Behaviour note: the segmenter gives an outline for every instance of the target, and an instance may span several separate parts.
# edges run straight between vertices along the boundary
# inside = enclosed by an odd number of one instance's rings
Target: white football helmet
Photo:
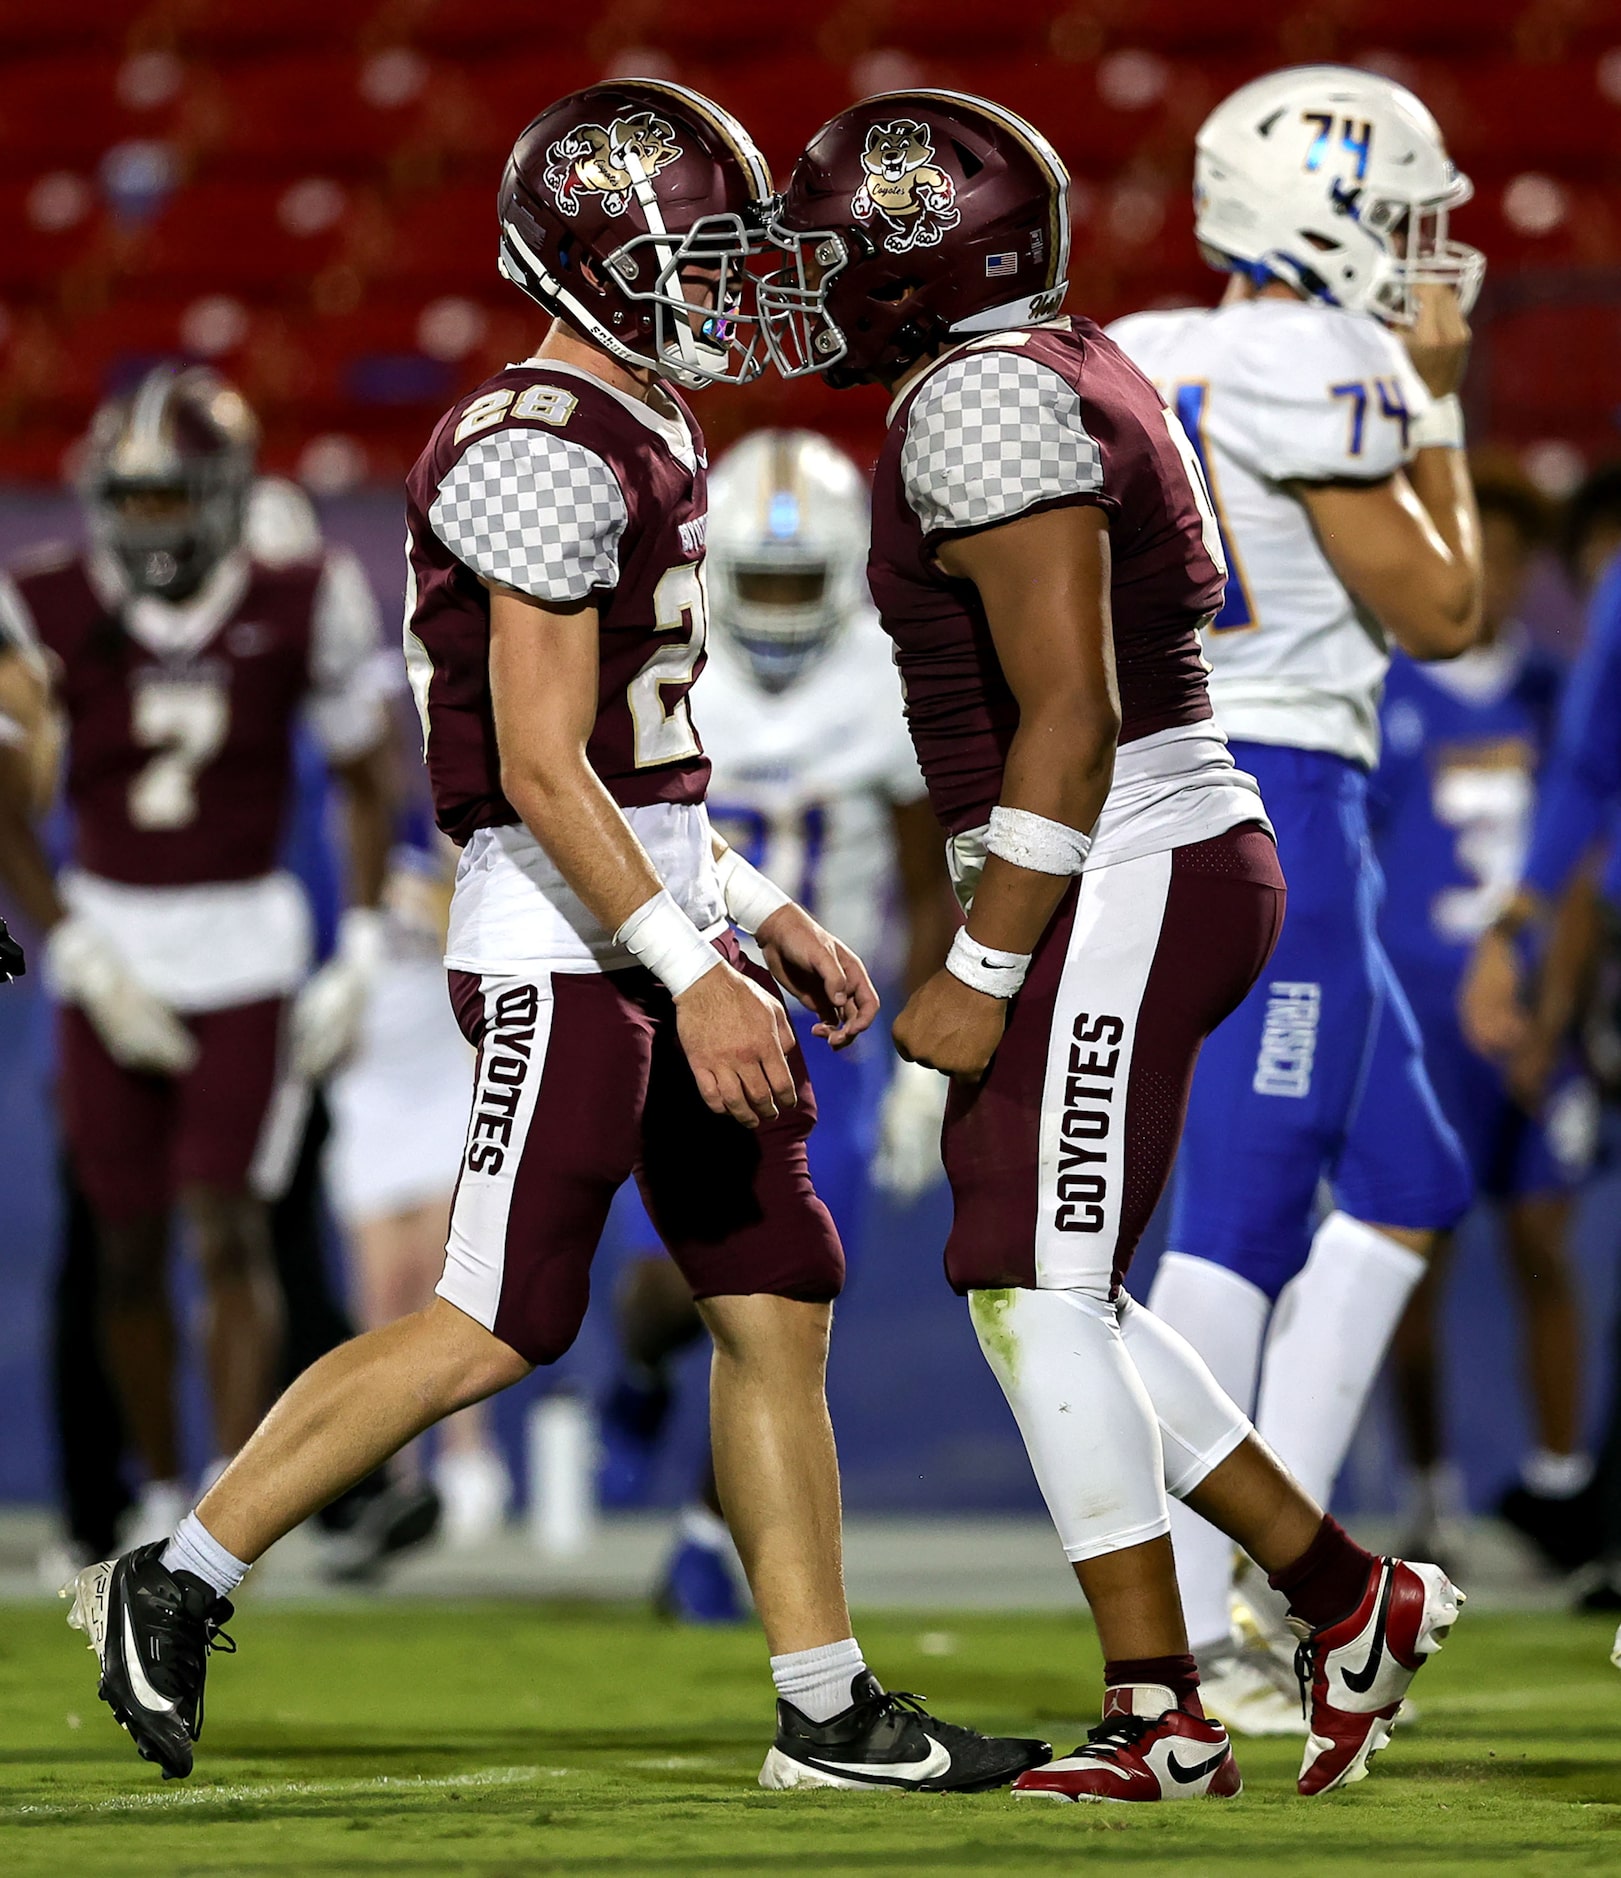
[[[1486,266],[1482,254],[1448,238],[1449,211],[1471,198],[1472,184],[1452,163],[1435,117],[1412,92],[1384,76],[1354,68],[1324,65],[1284,69],[1243,86],[1215,109],[1197,134],[1195,184],[1196,235],[1212,262],[1225,270],[1284,280],[1310,299],[1371,314],[1392,325],[1410,324],[1417,313],[1415,286],[1431,282],[1453,286],[1466,314],[1478,294]]]
[[[865,571],[869,526],[867,491],[856,463],[824,438],[810,431],[766,429],[745,437],[718,463],[710,481],[707,569],[711,609],[716,627],[744,654],[760,684],[777,691],[792,683],[833,640],[850,616],[866,602]]]

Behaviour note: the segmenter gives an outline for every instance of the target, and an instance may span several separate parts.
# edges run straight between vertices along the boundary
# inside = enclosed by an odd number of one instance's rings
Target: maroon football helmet
[[[556,102],[532,121],[515,145],[499,191],[500,271],[526,294],[627,365],[650,367],[686,386],[749,381],[765,364],[756,322],[742,307],[749,255],[760,247],[773,192],[766,163],[737,119],[693,90],[664,82],[629,80],[599,83]],[[695,269],[714,276],[713,310],[705,317],[683,296],[682,274]]]
[[[891,376],[949,336],[1004,329],[1051,317],[1064,298],[1069,252],[1068,173],[1047,140],[1018,116],[986,100],[945,90],[888,92],[863,101],[825,124],[797,161],[769,231],[784,259],[759,285],[759,312],[773,361],[787,378],[820,371],[835,387]]]
[[[116,561],[131,591],[181,601],[197,590],[216,565],[242,538],[259,440],[259,425],[241,395],[209,367],[166,364],[151,369],[131,392],[112,399],[95,413],[87,440],[79,483],[93,541]]]

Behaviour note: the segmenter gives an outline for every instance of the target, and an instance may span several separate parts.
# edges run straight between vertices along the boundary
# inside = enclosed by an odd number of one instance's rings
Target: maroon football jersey
[[[241,592],[201,643],[165,654],[148,648],[100,597],[83,559],[65,558],[15,574],[15,583],[43,648],[53,657],[55,694],[68,722],[66,797],[75,818],[75,859],[92,874],[134,885],[169,886],[238,881],[262,876],[275,868],[291,803],[292,729],[309,694],[314,604],[323,569],[320,560],[270,567],[245,562]]]
[[[481,574],[553,605],[594,600],[599,618],[600,667],[597,716],[587,747],[588,762],[621,807],[702,801],[710,768],[688,712],[687,695],[704,662],[706,619],[701,562],[708,515],[702,435],[674,393],[662,419],[583,372],[528,362],[497,373],[445,415],[408,478],[409,553],[414,595],[407,635],[407,663],[425,724],[427,763],[439,828],[462,844],[480,827],[516,824],[520,817],[503,795],[488,676],[489,595]]]
[[[944,538],[1066,503],[1095,503],[1107,514],[1111,539],[1113,640],[1122,714],[1121,744],[1212,715],[1197,630],[1220,604],[1224,575],[1209,551],[1189,464],[1176,446],[1162,402],[1150,383],[1094,323],[1078,319],[976,344],[923,375],[895,410],[874,480],[870,586],[884,626],[895,642],[912,735],[937,816],[954,833],[982,825],[999,799],[1005,758],[1018,722],[1018,707],[1005,681],[975,588],[940,571],[932,551]]]

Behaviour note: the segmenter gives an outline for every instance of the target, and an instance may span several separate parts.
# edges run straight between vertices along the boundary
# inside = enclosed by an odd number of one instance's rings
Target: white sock
[[[184,1569],[209,1585],[219,1597],[227,1597],[242,1581],[251,1567],[226,1550],[207,1530],[194,1511],[183,1519],[161,1556],[161,1564],[171,1573]]]
[[[1243,1412],[1251,1411],[1271,1302],[1260,1288],[1225,1268],[1197,1257],[1171,1252],[1162,1257],[1149,1298],[1149,1311],[1178,1333],[1203,1357],[1216,1382]],[[1170,1509],[1170,1529],[1188,1634],[1195,1654],[1225,1646],[1231,1637],[1230,1597],[1236,1548],[1228,1537],[1173,1499]]]
[[[1581,1451],[1565,1454],[1538,1447],[1521,1462],[1521,1481],[1529,1491],[1546,1498],[1570,1498],[1582,1492],[1593,1478],[1594,1466],[1590,1456]]]
[[[1258,1432],[1280,1457],[1304,1490],[1326,1507],[1371,1388],[1412,1291],[1426,1269],[1426,1261],[1399,1242],[1337,1210],[1318,1227],[1306,1265],[1280,1296],[1263,1356],[1256,1422]]]
[[[813,1723],[825,1723],[852,1705],[851,1682],[867,1668],[859,1646],[853,1637],[822,1646],[770,1657],[770,1667],[777,1694]]]
[[[1443,1521],[1456,1521],[1466,1512],[1466,1498],[1462,1476],[1456,1465],[1449,1461],[1441,1461],[1428,1468],[1415,1471],[1411,1484],[1412,1520],[1417,1531],[1427,1536],[1433,1534]]]

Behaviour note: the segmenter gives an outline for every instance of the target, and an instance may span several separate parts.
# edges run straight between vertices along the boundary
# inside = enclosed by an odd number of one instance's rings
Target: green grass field
[[[238,1875],[437,1874],[508,1878],[531,1874],[952,1874],[1116,1869],[1134,1874],[1537,1873],[1621,1872],[1621,1676],[1608,1665],[1609,1625],[1554,1616],[1469,1616],[1418,1688],[1424,1712],[1354,1790],[1309,1803],[1293,1794],[1294,1743],[1242,1743],[1243,1798],[1151,1808],[1062,1808],[993,1796],[765,1795],[753,1783],[768,1736],[769,1695],[759,1634],[678,1631],[636,1614],[573,1606],[254,1607],[233,1625],[243,1650],[213,1665],[208,1726],[193,1779],[169,1784],[141,1762],[93,1694],[93,1662],[57,1607],[0,1610],[0,1870],[9,1878],[88,1874]],[[1085,1622],[1051,1617],[940,1617],[871,1616],[858,1625],[867,1653],[892,1686],[925,1690],[945,1715],[984,1726],[1043,1733],[1068,1750],[1096,1696],[1097,1654]]]

